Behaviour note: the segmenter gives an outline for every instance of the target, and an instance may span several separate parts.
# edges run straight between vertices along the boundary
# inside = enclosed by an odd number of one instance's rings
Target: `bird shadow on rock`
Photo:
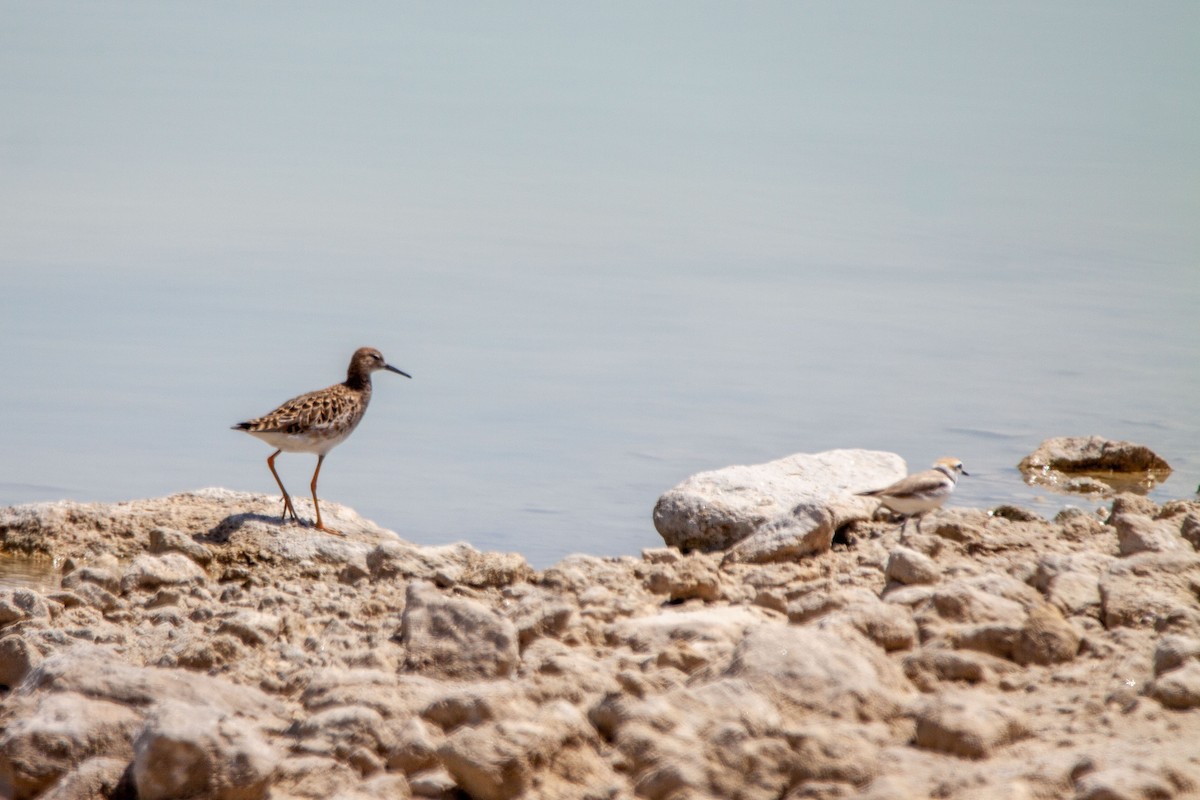
[[[229,541],[233,534],[253,523],[257,523],[269,528],[283,528],[287,526],[296,526],[308,528],[308,524],[281,520],[277,516],[246,512],[228,516],[205,533],[197,534],[193,537],[195,541],[211,544],[224,544]]]

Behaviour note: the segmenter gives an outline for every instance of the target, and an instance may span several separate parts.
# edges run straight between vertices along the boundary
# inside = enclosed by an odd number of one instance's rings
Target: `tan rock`
[[[235,711],[244,717],[264,720],[277,718],[283,709],[280,701],[252,687],[238,685],[218,678],[180,671],[133,665],[121,661],[118,654],[107,648],[88,645],[76,645],[47,657],[30,674],[22,685],[22,692],[31,695],[43,689],[59,692],[75,692],[88,697],[106,700],[131,708],[144,709],[164,699],[173,699],[191,705],[212,707],[225,711]]]
[[[15,688],[42,659],[42,655],[34,645],[25,637],[15,633],[0,638],[0,686]]]
[[[750,629],[733,653],[722,675],[747,681],[762,691],[770,693],[776,703],[800,710],[859,720],[887,720],[898,714],[911,687],[901,670],[874,645],[862,637],[846,632],[834,633],[805,627],[765,623]]]
[[[436,800],[442,800],[453,796],[456,784],[453,777],[445,769],[435,768],[422,771],[408,776],[409,783],[414,797],[429,798]]]
[[[616,667],[621,657],[602,650],[580,646],[573,647],[551,639],[541,639],[534,642],[523,654],[521,672],[523,677],[526,697],[537,704],[556,699],[564,699],[582,708],[587,708],[606,694],[618,689]]]
[[[519,635],[512,622],[483,605],[469,599],[444,596],[430,583],[416,582],[409,585],[399,638],[405,649],[405,663],[407,668],[425,675],[453,678],[483,678],[504,677],[512,674],[519,659]]]
[[[303,752],[315,754],[337,754],[343,756],[357,747],[365,747],[376,753],[387,753],[393,749],[395,742],[383,717],[379,712],[365,706],[349,705],[329,707],[311,715],[297,727],[298,749]]]
[[[97,564],[93,565],[86,565],[72,571],[63,577],[63,588],[77,589],[86,584],[97,586],[112,594],[120,593],[120,581],[116,566],[109,567]]]
[[[1154,653],[1154,675],[1159,675],[1178,668],[1191,661],[1200,660],[1200,639],[1176,635],[1167,635],[1158,640]]]
[[[262,646],[270,643],[279,635],[281,624],[280,618],[274,615],[248,610],[240,610],[221,620],[217,628],[217,634],[228,634],[235,637],[248,646]]]
[[[0,736],[0,787],[10,786],[14,800],[36,797],[84,762],[95,757],[116,758],[127,763],[132,754],[132,739],[140,723],[140,714],[123,705],[70,692],[21,697],[20,704],[7,710],[21,712],[10,722],[6,723]]]
[[[929,584],[937,582],[941,575],[941,571],[936,562],[929,556],[907,547],[897,547],[890,552],[885,570],[886,577],[901,584],[909,585],[916,584]]]
[[[1080,553],[1047,555],[1039,559],[1032,585],[1044,594],[1046,599],[1066,615],[1086,615],[1099,619],[1101,606],[1100,577],[1116,560],[1106,553],[1085,552]]]
[[[251,800],[267,796],[270,780],[281,755],[255,728],[233,714],[207,705],[196,705],[167,700],[155,705],[134,744],[132,776],[140,800],[171,800],[184,797],[201,796],[222,800]]]
[[[610,646],[626,647],[636,653],[648,654],[656,657],[683,642],[695,653],[698,662],[707,664],[728,657],[750,629],[764,622],[767,616],[758,608],[735,606],[695,610],[671,609],[659,614],[619,621],[608,628],[606,639]]]
[[[698,599],[711,602],[719,597],[721,589],[721,574],[718,563],[713,559],[702,554],[694,554],[671,562],[651,563],[639,569],[645,588],[652,594],[668,596],[669,600],[678,602],[693,599]]]
[[[405,674],[398,675],[380,670],[360,668],[327,668],[311,672],[308,683],[300,697],[301,704],[310,713],[338,707],[361,706],[375,710],[386,719],[405,719],[417,714],[447,689],[441,681],[419,675]]]
[[[444,740],[444,736],[417,716],[398,721],[387,729],[390,742],[386,755],[386,765],[389,770],[398,770],[410,774],[436,768],[439,764],[437,752],[440,745]]]
[[[533,719],[491,722],[477,727],[465,727],[452,735],[438,748],[439,757],[456,782],[472,796],[484,800],[507,800],[524,795],[543,797],[602,797],[608,794],[605,787],[617,785],[616,777],[599,753],[600,743],[590,725],[575,707],[560,701],[545,706]]]
[[[1140,798],[1184,798],[1200,788],[1194,773],[1190,775],[1182,769],[1167,767],[1157,769],[1151,764],[1133,764],[1115,766],[1094,771],[1082,776],[1076,783],[1074,797],[1078,800],[1133,800]]]
[[[0,587],[0,630],[15,623],[33,620],[47,620],[50,616],[50,611],[44,598],[38,593],[32,590],[24,588],[16,588]]]
[[[1159,675],[1152,683],[1148,694],[1170,709],[1184,710],[1200,707],[1200,660],[1193,659],[1176,668]]]
[[[906,657],[903,662],[904,671],[911,681],[923,691],[929,692],[937,690],[939,683],[952,681],[976,684],[994,681],[997,676],[1012,673],[1016,669],[1012,663],[1002,658],[972,651],[942,650],[926,647]]]
[[[167,552],[160,555],[143,554],[134,559],[121,578],[121,593],[126,594],[132,591],[149,591],[165,586],[200,584],[207,578],[204,570],[191,559],[177,552]]]
[[[506,613],[516,628],[520,647],[525,648],[538,637],[559,637],[565,633],[578,616],[577,608],[573,603],[560,599],[552,593],[542,590],[535,590],[531,587]]]
[[[1035,664],[1043,665],[1063,663],[1074,659],[1079,650],[1081,639],[1080,633],[1065,619],[1057,608],[1049,604],[1041,603],[1031,607],[1013,645],[1013,660],[1022,665]]]
[[[206,566],[212,561],[213,555],[209,547],[201,542],[197,541],[185,533],[168,527],[158,527],[150,530],[149,537],[148,551],[153,554],[161,554],[169,552],[177,552],[188,557],[202,567]]]
[[[873,599],[851,603],[820,618],[816,627],[833,630],[844,625],[855,630],[888,652],[911,649],[918,641],[918,628],[910,609],[902,605],[883,602]]]
[[[836,529],[836,519],[832,511],[820,501],[815,504],[799,505],[786,515],[761,525],[747,536],[731,545],[723,560],[723,565],[740,563],[759,564],[790,561],[824,552],[830,548]]]
[[[1100,589],[1102,604],[1102,621],[1106,628],[1122,627],[1153,627],[1165,621],[1181,609],[1197,609],[1197,596],[1193,587],[1200,585],[1200,554],[1183,552],[1158,553],[1148,552],[1127,557],[1112,565],[1100,578]]]
[[[480,587],[502,587],[529,579],[534,573],[525,560],[517,554],[482,553],[466,543],[462,543],[433,547],[421,547],[398,540],[384,540],[364,556],[366,567],[373,580],[399,579],[428,581],[442,587],[461,585]]]
[[[91,758],[67,772],[48,790],[38,800],[108,800],[115,796],[128,767],[128,760],[123,758],[97,757]]]
[[[968,758],[979,759],[991,757],[998,748],[1029,735],[1030,730],[1022,715],[1011,708],[979,693],[944,693],[922,701],[915,710],[916,729],[915,742],[917,746]]]
[[[341,792],[359,781],[359,773],[348,765],[333,758],[308,755],[284,758],[277,764],[272,783],[272,797],[278,794],[288,798],[305,798],[311,800],[322,800],[341,796]]]
[[[1123,557],[1143,552],[1166,552],[1190,550],[1188,543],[1179,534],[1179,529],[1168,522],[1156,521],[1147,516],[1131,513],[1121,513],[1113,516],[1109,521],[1117,531],[1120,553]]]

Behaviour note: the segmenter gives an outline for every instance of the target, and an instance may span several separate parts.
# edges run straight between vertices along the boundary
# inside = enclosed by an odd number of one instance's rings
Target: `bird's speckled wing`
[[[268,414],[241,424],[241,429],[254,433],[273,433],[296,434],[346,425],[348,421],[361,414],[365,398],[362,393],[352,391],[340,383],[322,390],[308,393],[289,400]]]

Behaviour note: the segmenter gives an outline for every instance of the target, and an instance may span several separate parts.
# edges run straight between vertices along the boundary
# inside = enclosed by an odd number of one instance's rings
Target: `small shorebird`
[[[918,516],[917,530],[920,531],[920,517],[929,511],[939,508],[943,505],[955,489],[959,475],[970,475],[963,469],[963,463],[957,458],[948,457],[939,459],[933,464],[933,468],[910,475],[882,489],[857,493],[858,495],[878,498],[885,507],[904,516],[902,532],[911,516]]]
[[[283,520],[289,515],[294,521],[299,522],[290,498],[274,467],[274,460],[282,451],[312,453],[319,456],[310,486],[316,513],[315,529],[337,534],[323,525],[316,492],[319,473],[326,454],[333,448],[347,439],[361,421],[370,400],[372,388],[371,373],[378,370],[386,370],[411,378],[409,374],[387,364],[379,351],[373,348],[362,347],[353,354],[345,382],[299,396],[286,402],[265,416],[236,424],[231,428],[245,431],[278,449],[266,460],[283,496],[284,507]]]

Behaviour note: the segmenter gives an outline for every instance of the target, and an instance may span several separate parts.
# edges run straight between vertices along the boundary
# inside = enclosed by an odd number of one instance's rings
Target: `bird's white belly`
[[[355,426],[343,428],[322,428],[310,429],[302,433],[266,432],[249,432],[254,436],[274,447],[285,452],[297,452],[324,455],[348,438]]]
[[[904,497],[881,497],[880,499],[883,504],[895,512],[905,515],[911,515],[928,511],[935,509],[944,504],[950,493],[949,490],[935,494]]]

